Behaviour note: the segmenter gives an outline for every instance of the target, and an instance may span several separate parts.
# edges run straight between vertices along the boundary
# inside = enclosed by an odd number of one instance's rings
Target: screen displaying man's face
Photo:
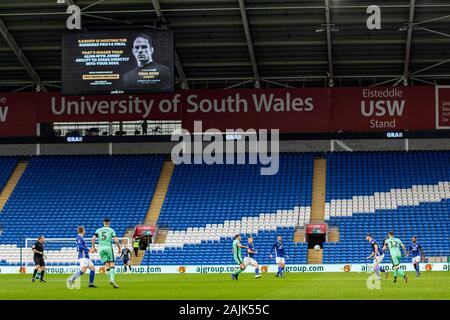
[[[152,61],[152,55],[154,50],[147,39],[141,37],[137,37],[139,38],[136,38],[133,44],[133,53],[139,66],[142,66]]]

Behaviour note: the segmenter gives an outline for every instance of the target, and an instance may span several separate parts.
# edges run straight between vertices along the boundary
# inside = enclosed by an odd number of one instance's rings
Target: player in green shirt
[[[233,245],[233,255],[234,261],[238,264],[240,268],[231,274],[231,278],[234,280],[238,280],[238,278],[239,274],[243,272],[245,270],[246,266],[244,263],[242,256],[242,249],[248,249],[248,247],[244,246],[240,243],[241,239],[241,235],[237,234],[234,238]]]
[[[92,239],[92,249],[96,251],[95,244],[96,240],[99,239],[99,254],[103,264],[104,264],[106,271],[108,277],[111,285],[115,288],[120,288],[115,281],[115,261],[112,243],[112,239],[118,248],[119,256],[121,252],[121,246],[119,242],[115,232],[110,226],[110,220],[106,218],[103,221],[104,227],[97,229]]]
[[[402,255],[400,249],[401,246],[406,256],[406,249],[404,245],[401,240],[394,237],[394,233],[395,232],[391,231],[388,233],[388,237],[385,241],[383,248],[383,253],[388,247],[389,249],[394,271],[394,284],[397,279],[397,274],[403,277],[405,284],[408,280],[408,276],[400,269],[400,263]]]

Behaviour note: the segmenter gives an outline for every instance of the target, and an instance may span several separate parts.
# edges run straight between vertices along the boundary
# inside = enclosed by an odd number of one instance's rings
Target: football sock
[[[394,277],[397,277],[398,272],[397,269],[394,269],[394,273],[393,271],[394,275]]]
[[[283,273],[284,268],[280,267],[278,269],[278,273],[276,273],[280,275],[280,277],[281,277]]]
[[[32,276],[33,279],[36,278],[37,270],[36,268],[33,273],[33,278]]]
[[[78,278],[83,274],[81,270],[79,270],[69,279],[72,281],[73,281]]]
[[[95,271],[95,270],[93,271],[91,270],[89,279],[89,283],[92,284],[94,283]]]
[[[112,282],[115,282],[115,267],[112,267],[110,270],[110,278]]]
[[[385,269],[384,268],[380,266],[379,269],[380,271],[384,273],[385,271]]]
[[[44,275],[45,271],[44,269],[41,273],[40,278],[42,280],[44,280]]]
[[[255,270],[255,274],[258,275],[259,275],[259,268],[256,268]]]
[[[36,277],[36,279],[40,279],[41,277],[41,272],[38,271]]]
[[[107,270],[106,268],[106,273],[108,277],[109,281],[111,281],[110,271],[109,267]]]
[[[380,277],[380,269],[377,265],[374,270],[377,277]]]
[[[240,268],[234,272],[234,275],[238,275],[244,271],[244,270]]]
[[[420,272],[419,262],[418,264],[417,262],[414,266],[417,274]]]
[[[403,277],[405,277],[405,275],[403,271],[404,270],[398,269],[398,274]]]

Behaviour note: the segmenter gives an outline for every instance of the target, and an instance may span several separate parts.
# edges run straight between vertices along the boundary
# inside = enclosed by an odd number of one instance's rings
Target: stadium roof
[[[450,84],[450,1],[444,0],[240,0],[65,0],[66,4],[58,4],[56,0],[0,0],[0,51],[0,91],[33,90],[33,84],[41,83],[43,90],[57,90],[60,85],[60,35],[66,31],[66,6],[74,2],[82,8],[83,28],[90,31],[99,30],[158,28],[167,26],[175,31],[175,45],[178,58],[176,87],[203,88],[254,87],[257,79],[261,87],[293,86],[328,86],[332,78],[335,86],[354,86],[380,84],[403,84],[403,80],[416,84]],[[373,4],[380,5],[382,16],[381,30],[366,29],[367,7]]]

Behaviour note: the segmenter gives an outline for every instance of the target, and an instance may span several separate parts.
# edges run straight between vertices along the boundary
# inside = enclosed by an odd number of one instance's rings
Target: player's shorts
[[[234,256],[234,261],[239,265],[243,263],[244,263],[242,259],[242,257],[236,256]]]
[[[412,262],[413,264],[420,263],[421,257],[419,256],[414,256],[416,257],[412,257]]]
[[[246,266],[249,265],[253,265],[258,264],[253,258],[249,257],[245,257],[244,259],[244,263]]]
[[[80,267],[83,267],[90,268],[94,266],[93,261],[92,263],[91,259],[87,258],[81,258],[78,260],[79,262]]]
[[[35,266],[39,266],[41,267],[45,266],[45,261],[43,257],[35,257],[33,258]]]
[[[400,265],[401,259],[401,255],[391,255],[391,261],[393,266],[397,266]]]
[[[373,265],[376,266],[374,265],[379,265],[383,260],[385,256],[384,254],[379,256],[378,256],[374,258]]]
[[[113,248],[111,247],[100,247],[99,250],[100,260],[101,258],[102,263],[113,262],[115,262],[114,254],[113,252]]]
[[[276,257],[275,261],[276,259],[276,264],[283,263],[284,265],[285,261],[285,258],[283,257]]]
[[[129,261],[129,259],[124,259],[123,261],[124,265],[127,265]]]

